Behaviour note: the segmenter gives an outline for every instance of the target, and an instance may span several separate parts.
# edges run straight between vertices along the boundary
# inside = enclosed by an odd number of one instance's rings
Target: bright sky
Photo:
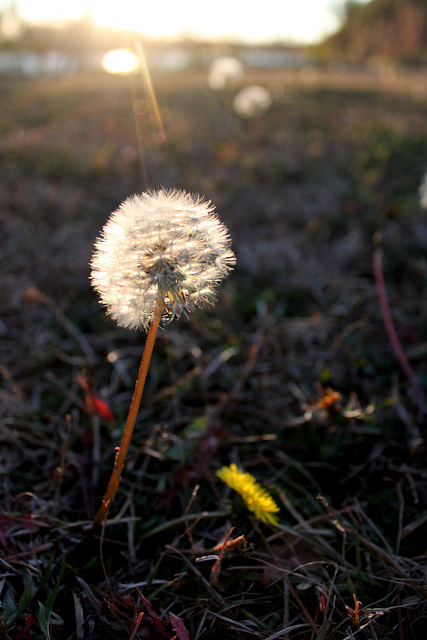
[[[80,18],[90,11],[94,22],[100,26],[124,28],[133,28],[150,37],[168,37],[182,34],[209,38],[232,37],[243,40],[258,41],[284,40],[305,43],[316,41],[335,30],[339,25],[338,14],[344,0],[265,0],[254,2],[246,0],[217,0],[208,3],[201,0],[20,0],[0,0],[0,12],[14,3],[20,16],[29,21],[42,22],[52,22]]]

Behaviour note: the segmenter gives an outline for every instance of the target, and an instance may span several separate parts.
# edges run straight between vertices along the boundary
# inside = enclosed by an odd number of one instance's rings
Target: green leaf
[[[65,565],[62,563],[59,573],[57,581],[55,585],[44,604],[39,601],[39,615],[38,617],[41,631],[44,633],[46,640],[50,640],[50,621],[54,602],[59,591],[61,582],[65,569]]]
[[[10,587],[7,591],[2,603],[3,612],[0,619],[7,625],[11,624],[18,615],[18,607],[15,602],[14,597],[13,591]]]
[[[39,600],[39,616],[38,616],[40,628],[44,634],[46,639],[50,640],[50,633],[49,629],[51,613],[52,607],[50,607],[46,604],[42,604]],[[52,604],[53,606],[53,601]]]
[[[37,586],[34,584],[32,576],[28,570],[24,570],[23,576],[24,590],[19,600],[18,604],[16,604],[13,591],[9,588],[8,590],[2,604],[3,612],[0,618],[7,625],[11,624],[26,610],[35,594],[37,591]]]
[[[23,613],[29,605],[32,599],[37,591],[38,587],[34,584],[33,579],[31,573],[27,570],[25,570],[23,579],[24,585],[24,590],[20,598],[19,602],[19,606],[17,616]]]

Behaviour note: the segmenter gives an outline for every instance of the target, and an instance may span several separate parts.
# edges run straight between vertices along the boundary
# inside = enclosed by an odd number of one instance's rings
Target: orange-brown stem
[[[158,297],[156,303],[152,321],[150,326],[132,399],[120,446],[117,451],[113,470],[109,482],[108,486],[94,522],[94,527],[100,526],[106,518],[110,507],[118,488],[128,449],[131,439],[146,379],[155,341],[163,308],[162,303]]]

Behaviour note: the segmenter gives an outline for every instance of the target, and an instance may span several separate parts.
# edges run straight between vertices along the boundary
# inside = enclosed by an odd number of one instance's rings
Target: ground
[[[427,612],[425,525],[427,518],[426,419],[427,221],[418,190],[427,168],[427,76],[419,72],[387,77],[312,71],[247,71],[237,87],[213,92],[204,70],[152,76],[166,138],[164,142],[140,78],[88,74],[61,79],[3,80],[0,86],[0,204],[2,271],[0,367],[0,457],[1,471],[0,560],[1,638],[106,639],[148,638],[262,639],[424,638]],[[119,491],[103,531],[91,531],[108,480],[130,401],[146,336],[119,328],[104,313],[88,280],[92,245],[107,217],[129,194],[160,186],[185,189],[210,198],[231,235],[238,265],[221,287],[216,305],[165,327],[158,336],[141,407]],[[280,506],[277,528],[257,520],[239,497],[215,476],[219,468],[233,462],[256,478]],[[245,121],[232,110],[238,87],[256,82],[268,88],[274,100],[268,112]]]

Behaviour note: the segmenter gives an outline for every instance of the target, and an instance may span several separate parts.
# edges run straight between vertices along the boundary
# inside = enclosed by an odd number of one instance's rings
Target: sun
[[[139,66],[139,61],[137,56],[129,49],[118,49],[110,51],[103,57],[102,64],[104,69],[109,73],[126,75],[135,72]]]

